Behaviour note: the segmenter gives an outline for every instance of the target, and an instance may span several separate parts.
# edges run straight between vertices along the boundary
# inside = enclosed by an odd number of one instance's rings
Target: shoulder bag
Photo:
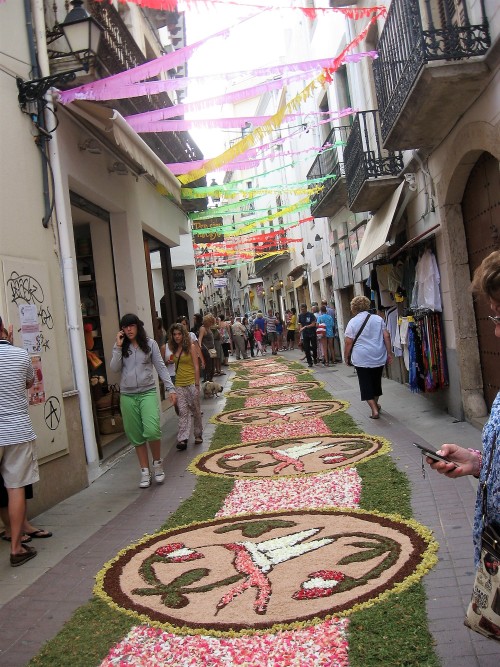
[[[348,356],[347,363],[348,366],[353,366],[351,359],[352,353],[354,346],[366,325],[371,315],[369,312],[366,318],[363,322],[360,328],[355,337]]]
[[[480,562],[476,571],[471,600],[468,607],[464,623],[470,629],[486,637],[500,641],[500,525],[493,522],[486,523],[487,497],[487,485],[493,461],[496,445],[496,441],[492,448],[484,481],[481,486],[481,496],[483,523],[483,529],[481,539],[481,551]]]

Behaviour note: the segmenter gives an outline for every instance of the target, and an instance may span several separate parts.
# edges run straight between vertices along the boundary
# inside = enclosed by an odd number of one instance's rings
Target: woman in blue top
[[[344,360],[346,364],[355,366],[358,378],[362,400],[367,402],[372,412],[369,418],[378,419],[380,410],[379,398],[382,394],[381,380],[384,364],[392,362],[392,355],[390,335],[386,328],[384,320],[379,316],[368,312],[371,306],[370,300],[363,296],[357,296],[351,302],[351,311],[354,316],[348,323],[345,332]]]
[[[121,373],[120,386],[120,405],[125,432],[131,443],[135,448],[141,469],[140,488],[148,488],[151,484],[152,475],[149,466],[148,452],[146,443],[149,442],[153,463],[154,474],[156,483],[163,483],[165,476],[161,454],[161,438],[159,405],[153,371],[154,367],[164,384],[173,405],[177,404],[175,389],[161,355],[157,342],[147,336],[143,322],[134,314],[125,314],[120,321],[120,330],[117,334],[110,365],[112,371]]]
[[[468,475],[479,477],[479,487],[476,499],[473,532],[476,566],[480,563],[481,535],[483,527],[481,486],[486,480],[487,499],[485,523],[497,523],[497,527],[500,531],[500,391],[493,402],[489,419],[483,429],[482,438],[483,451],[462,448],[455,444],[443,444],[437,453],[449,459],[454,463],[435,462],[427,457],[427,462],[440,473],[452,478]],[[490,317],[496,338],[500,338],[500,251],[495,251],[485,258],[474,274],[472,285],[473,291],[488,298],[492,313]],[[491,466],[489,476],[487,473],[491,457]]]
[[[328,338],[333,339],[334,331],[334,321],[331,315],[327,313],[326,305],[322,305],[319,313],[316,317],[318,325],[323,325],[325,329],[324,335],[320,336],[318,332],[318,326],[317,329],[317,334],[323,353],[323,366],[329,366],[328,357]]]

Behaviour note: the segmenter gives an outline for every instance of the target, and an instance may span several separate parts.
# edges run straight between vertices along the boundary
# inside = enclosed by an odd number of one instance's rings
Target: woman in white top
[[[371,306],[370,300],[363,296],[357,296],[351,302],[351,311],[354,316],[348,323],[345,332],[344,360],[346,364],[354,366],[357,372],[361,395],[361,399],[367,402],[371,409],[370,419],[378,419],[381,408],[378,400],[382,394],[381,380],[384,364],[392,362],[391,340],[383,319],[379,316],[368,312]]]

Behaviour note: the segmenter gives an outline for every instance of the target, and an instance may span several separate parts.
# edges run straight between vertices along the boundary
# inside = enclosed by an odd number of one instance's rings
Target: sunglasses
[[[496,325],[500,325],[500,316],[488,316],[488,319],[494,323]]]

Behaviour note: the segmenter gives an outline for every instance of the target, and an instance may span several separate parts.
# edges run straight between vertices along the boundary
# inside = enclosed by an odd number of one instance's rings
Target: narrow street
[[[52,638],[76,609],[91,597],[95,574],[120,550],[147,533],[153,533],[194,489],[196,477],[185,470],[193,456],[201,451],[191,446],[183,453],[175,451],[175,417],[165,427],[163,441],[167,478],[163,485],[140,490],[137,485],[137,464],[133,452],[127,450],[88,488],[56,506],[36,519],[36,524],[53,531],[53,539],[37,542],[39,557],[20,571],[8,567],[8,546],[4,544],[0,568],[2,578],[0,620],[0,661],[3,667],[19,667],[39,652],[44,642]],[[500,660],[500,645],[474,635],[463,626],[464,611],[469,601],[474,572],[472,556],[471,527],[475,490],[469,478],[450,481],[430,472],[423,479],[420,454],[411,444],[415,441],[437,446],[444,442],[455,442],[475,448],[480,441],[480,431],[465,422],[457,422],[445,413],[437,411],[425,398],[392,381],[384,380],[381,418],[375,422],[369,419],[367,405],[360,403],[357,379],[351,368],[338,364],[332,369],[317,368],[314,374],[334,397],[350,401],[348,411],[363,432],[387,438],[392,444],[391,456],[412,481],[414,518],[432,530],[440,546],[438,564],[424,579],[428,600],[429,627],[435,639],[438,654],[444,667],[494,667]],[[223,409],[224,398],[203,400],[205,429],[203,449],[207,449],[215,427],[207,421]],[[288,360],[299,360],[300,351],[283,354]],[[230,384],[232,373],[225,381]]]

